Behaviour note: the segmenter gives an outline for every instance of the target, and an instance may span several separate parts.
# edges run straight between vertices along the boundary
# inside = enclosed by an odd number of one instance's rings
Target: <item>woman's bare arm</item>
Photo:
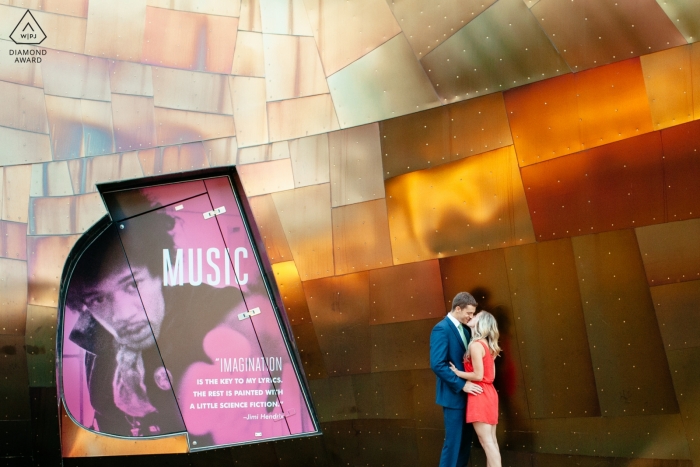
[[[474,368],[474,372],[468,372],[457,370],[455,366],[450,362],[450,368],[459,378],[471,381],[481,381],[483,378],[483,361],[484,351],[482,345],[474,345],[475,343],[469,345],[470,358]]]

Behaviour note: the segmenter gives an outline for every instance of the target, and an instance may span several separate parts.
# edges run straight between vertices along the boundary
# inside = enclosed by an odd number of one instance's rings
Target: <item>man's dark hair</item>
[[[478,304],[474,297],[470,293],[466,292],[459,292],[454,298],[452,302],[452,310],[459,306],[460,308],[464,308],[470,305],[475,307],[479,305]]]

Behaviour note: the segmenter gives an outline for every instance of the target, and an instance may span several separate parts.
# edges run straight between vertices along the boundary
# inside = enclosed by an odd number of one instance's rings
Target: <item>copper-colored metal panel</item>
[[[33,9],[33,16],[44,32],[46,37],[41,46],[45,48],[78,53],[84,53],[85,43],[86,20],[82,18],[45,12]],[[25,13],[28,8],[20,6],[16,7],[0,5],[0,40],[10,40],[10,35]]]
[[[451,301],[458,292],[467,291],[473,295],[479,304],[478,308],[491,312],[497,320],[500,336],[499,344],[504,351],[496,362],[496,379],[495,384],[500,396],[499,407],[499,419],[503,420],[528,418],[529,414],[527,398],[515,321],[503,248],[499,249],[441,259],[439,263],[444,297],[443,306],[445,310],[451,309]],[[507,422],[503,427],[508,428]]]
[[[341,206],[384,197],[384,186],[382,172],[382,164],[379,128],[377,124],[371,124],[331,133],[329,135],[330,159],[330,174],[332,203],[334,207]]]
[[[29,86],[39,87],[43,87],[43,79],[40,64],[25,63],[23,66],[13,66],[14,62],[14,58],[10,54],[10,50],[14,49],[14,43],[7,40],[0,40],[0,80]],[[27,47],[33,49],[35,48]]]
[[[238,17],[240,13],[240,0],[227,1],[222,0],[149,0],[147,5],[162,8],[168,8],[180,11],[184,11],[214,15]]]
[[[585,2],[562,2],[554,0],[540,0],[531,10],[550,39],[561,53],[573,71],[578,71],[676,46],[687,43],[683,37],[666,16],[655,0],[619,0],[615,3],[602,0],[596,0]]]
[[[109,80],[110,88],[112,93],[128,94],[135,95],[153,97],[153,87],[152,70],[151,66],[144,65],[136,63],[121,61],[109,60]]]
[[[340,128],[332,99],[330,94],[319,95],[267,103],[267,112],[269,116],[269,129],[270,141],[280,141],[333,131]]]
[[[241,0],[241,6],[239,24],[239,30],[244,31],[262,32],[262,26],[261,21],[259,0]]]
[[[99,194],[91,192],[91,194],[63,197],[32,198],[30,205],[31,214],[29,225],[29,235],[63,235],[84,232],[105,214],[106,210]]]
[[[497,2],[421,59],[421,63],[441,99],[445,102],[454,102],[508,89],[569,72],[569,68],[542,30],[540,26],[522,0],[502,0]]]
[[[508,248],[504,251],[520,355],[522,361],[530,418],[595,417],[601,413],[596,392],[594,373],[579,289],[573,249],[569,239]]]
[[[700,176],[700,159],[697,152],[700,147],[700,121],[695,121],[682,125],[666,129],[661,132],[663,144],[663,165],[665,186],[664,191],[668,220],[672,221],[700,217],[700,187],[697,181]]]
[[[29,196],[31,189],[31,181],[32,165],[24,165],[20,166],[4,167],[4,180],[1,188],[3,192],[2,199],[2,220],[26,223],[28,222],[28,216]]]
[[[24,86],[6,82],[0,81],[0,94],[3,98],[4,105],[0,108],[0,125],[32,132],[48,134],[49,130],[44,101],[44,94],[42,89],[29,86]]]
[[[26,260],[26,240],[27,224],[23,223],[10,222],[6,221],[0,221],[0,257],[19,260]]]
[[[329,92],[318,51],[314,39],[310,37],[288,36],[273,34],[263,34],[263,44],[264,48],[267,101],[273,101],[322,94]]]
[[[398,264],[528,243],[535,240],[513,148],[510,146],[431,169],[403,175],[386,181],[385,185],[394,263]]]
[[[313,35],[307,14],[304,5],[303,0],[258,0],[260,11],[262,28],[262,32],[272,34],[311,36]]]
[[[691,47],[691,63],[693,79],[693,90],[694,112],[694,119],[700,119],[700,79],[696,79],[700,74],[700,45],[694,42]]]
[[[289,146],[286,141],[266,145],[256,146],[241,149],[238,153],[237,164],[241,165],[274,160],[289,159],[290,155]]]
[[[89,55],[136,62],[140,62],[146,24],[146,0],[134,0],[115,2],[108,0],[96,0],[91,2],[88,14],[88,24],[85,39],[85,53]]]
[[[399,116],[438,106],[440,102],[424,71],[418,63],[408,42],[403,34],[399,34],[334,74],[328,77],[330,91],[336,106],[341,127],[346,128]]]
[[[0,361],[0,370],[3,376],[3,383],[0,387],[0,397],[4,401],[0,410],[0,416],[3,421],[24,420],[30,419],[30,408],[29,387],[27,375],[27,368],[26,355],[23,336],[0,335],[0,347],[3,351],[3,357]]]
[[[304,282],[304,290],[319,344],[324,356],[325,366],[329,376],[338,376],[370,372],[370,346],[369,303],[369,272],[358,273]]]
[[[113,131],[112,112],[111,103],[88,100],[81,100],[81,109],[83,133],[82,153],[86,156],[91,156],[108,154],[115,152],[115,147]]]
[[[700,220],[693,220],[675,222],[639,228],[635,230],[649,286],[656,286],[665,284],[695,280],[700,280],[700,246],[697,241],[700,236]]]
[[[313,324],[310,322],[306,324],[292,326],[292,330],[302,363],[306,377],[310,380],[320,379],[328,377],[326,370],[322,352],[320,348]]]
[[[230,77],[231,96],[238,143],[239,147],[244,147],[262,144],[269,142],[268,131],[268,123],[266,103],[265,79],[261,78],[237,77]]]
[[[677,397],[688,443],[694,463],[700,462],[700,372],[696,371],[700,364],[700,347],[681,349],[667,352],[668,363]]]
[[[139,151],[138,156],[144,175],[152,175],[179,172],[195,170],[209,167],[208,161],[202,142],[174,146],[170,146],[149,151]]]
[[[330,185],[322,184],[275,193],[272,197],[301,280],[305,281],[334,275]],[[310,302],[309,306],[313,309]]]
[[[370,324],[375,325],[444,317],[449,307],[445,308],[443,301],[443,290],[440,278],[440,267],[437,260],[426,261],[370,270]],[[387,293],[390,291],[406,291],[403,293]]]
[[[34,387],[52,387],[56,385],[55,370],[55,361],[57,312],[57,308],[52,308],[29,305],[27,309],[25,342],[29,375],[29,386]]]
[[[28,132],[4,127],[0,127],[0,166],[4,166],[20,164],[26,164],[49,161],[51,160],[51,143],[48,135]]]
[[[265,64],[263,52],[263,38],[262,34],[242,30],[238,32],[232,64],[231,74],[236,75],[256,77],[265,77]]]
[[[110,91],[110,70],[108,60],[71,53],[53,52],[42,57],[42,68],[44,79],[44,90],[47,95],[107,101],[111,100]]]
[[[249,197],[292,189],[294,188],[291,163],[289,159],[283,159],[281,160],[243,165],[239,165],[237,169],[247,196]]]
[[[353,380],[353,376],[341,376],[311,381],[309,385],[312,397],[315,403],[320,423],[348,419],[358,419],[357,406],[354,395]]]
[[[185,69],[227,74],[231,71],[239,19],[227,16],[210,15],[158,8],[146,7],[146,25],[141,61],[150,64]]]
[[[289,142],[289,147],[295,182],[295,187],[300,187],[330,182],[330,162],[328,134],[324,133],[319,135],[302,138],[295,140]]]
[[[290,323],[292,326],[310,323],[310,316],[309,311],[301,281],[295,263],[291,261],[277,263],[272,265],[275,280],[277,284],[280,295],[283,301],[285,311]]]
[[[28,304],[49,307],[57,307],[58,293],[60,278],[68,254],[80,235],[68,236],[27,237],[27,251],[28,261],[27,265],[29,277],[28,292]]]
[[[442,407],[435,403],[436,393],[436,375],[429,369],[423,369],[419,370],[412,370],[413,402],[414,419],[418,428],[424,428],[438,430],[444,430],[443,413]],[[442,436],[440,439],[440,447],[442,447]]]
[[[183,110],[232,115],[231,96],[227,76],[183,70],[153,67],[154,101],[154,106]],[[231,69],[229,64],[226,73]]]
[[[233,117],[229,115],[224,115],[177,110],[154,107],[154,114],[158,145],[179,144],[216,138],[230,137],[236,135]]]
[[[465,1],[453,0],[437,3],[427,2],[420,0],[402,0],[388,3],[407,37],[417,57],[421,58],[434,49],[479,15],[493,4],[496,0],[471,0]]]
[[[612,467],[621,463],[620,458],[610,457],[586,456],[563,454],[547,454],[535,453],[530,455],[532,456],[532,464],[527,464],[536,467]],[[627,465],[643,467],[692,467],[692,463],[690,460],[664,459],[645,459],[635,458],[622,460],[622,465]],[[612,451],[611,455],[616,454]]]
[[[641,257],[633,230],[619,230],[596,235],[579,236],[572,239],[581,296],[601,411],[602,416],[628,416],[678,413],[678,408],[656,316],[649,291]]]
[[[23,261],[5,258],[0,258],[0,298],[0,325],[2,329],[0,334],[8,334],[23,335],[25,332],[27,303],[27,262]]]
[[[389,6],[381,0],[364,0],[352,2],[339,2],[324,0],[304,0],[305,4],[324,67],[326,76],[329,76],[366,54],[401,32],[400,28],[390,9],[393,5]]]
[[[114,94],[112,98],[112,103],[115,143],[117,151],[125,151],[134,150],[156,146],[156,131],[154,117],[154,99],[149,97]]]
[[[352,382],[358,418],[365,419],[400,419],[409,420],[414,418],[413,380],[411,371],[394,371],[386,372],[352,375]]]
[[[690,54],[691,46],[683,46],[640,57],[654,129],[661,129],[693,120],[693,96]]]
[[[432,329],[442,317],[435,319],[429,319],[371,326],[371,369],[373,373],[391,371],[425,369],[430,367],[429,356],[429,337]]]
[[[664,221],[663,158],[660,133],[651,133],[526,167],[521,170],[522,178],[536,236],[538,241],[660,223]]]
[[[236,161],[238,147],[236,137],[226,138],[204,141],[203,143],[210,167],[225,166],[231,166],[235,165]]]
[[[332,209],[335,274],[339,275],[392,265],[392,257],[385,199],[350,205]]]
[[[52,150],[54,159],[69,159],[81,157],[84,153],[83,140],[82,112],[81,101],[77,99],[58,97],[47,95],[45,99],[46,108],[51,131],[51,136]]]
[[[34,197],[49,196],[65,196],[74,194],[70,176],[68,163],[64,161],[32,165],[30,196]],[[83,159],[76,159],[70,162],[76,162]]]
[[[650,288],[651,294],[665,350],[673,350],[694,347],[700,347],[700,314],[697,313],[698,303],[700,303],[700,281],[695,281],[664,285]]]
[[[286,237],[271,195],[265,195],[256,197],[249,198],[250,207],[253,213],[254,220],[262,238],[268,258],[272,264],[285,261],[291,261],[292,255]]]
[[[70,172],[70,178],[74,194],[97,192],[95,184],[126,179],[140,178],[144,175],[139,162],[136,152],[125,153],[93,158],[84,158],[68,161],[66,173]]]
[[[101,435],[83,428],[75,423],[66,413],[67,412],[62,402],[60,406],[61,418],[61,450],[62,456],[67,458],[140,455],[145,455],[175,453],[188,453],[188,440],[185,434],[155,439],[133,440]]]

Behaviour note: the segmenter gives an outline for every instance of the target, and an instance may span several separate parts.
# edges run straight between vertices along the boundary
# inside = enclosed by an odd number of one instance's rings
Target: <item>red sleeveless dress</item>
[[[486,343],[482,341],[477,341],[484,346],[485,354],[483,358],[484,375],[481,382],[473,382],[483,388],[483,393],[476,395],[468,394],[466,414],[466,423],[481,422],[496,426],[498,422],[498,395],[492,383],[495,377],[495,366],[494,359],[491,355],[488,347]],[[474,370],[471,360],[468,357],[464,360],[465,372],[473,372]]]

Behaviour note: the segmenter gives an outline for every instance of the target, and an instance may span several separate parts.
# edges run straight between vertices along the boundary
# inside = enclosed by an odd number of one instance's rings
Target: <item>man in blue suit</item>
[[[464,371],[463,359],[472,334],[466,324],[473,316],[478,304],[472,295],[466,292],[460,292],[454,297],[451,312],[432,329],[430,340],[430,358],[431,368],[437,377],[436,404],[443,406],[445,437],[439,467],[464,467],[468,463],[472,440],[473,430],[472,426],[466,423],[466,409],[467,393],[478,394],[484,391],[481,387],[470,382],[466,382],[455,375],[449,368],[450,361],[460,370]]]

